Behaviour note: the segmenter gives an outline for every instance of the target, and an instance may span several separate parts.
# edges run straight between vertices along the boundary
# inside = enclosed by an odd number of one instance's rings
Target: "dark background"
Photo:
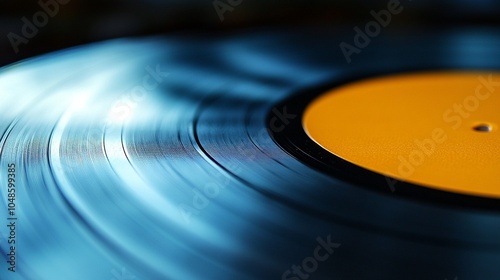
[[[219,3],[239,3],[223,14],[224,20],[220,19],[212,0],[180,0],[172,1],[150,0],[58,0],[67,4],[58,4],[59,10],[53,17],[49,17],[46,24],[27,42],[19,45],[17,54],[12,46],[8,34],[22,35],[23,16],[33,23],[33,14],[43,10],[38,1],[34,0],[17,0],[0,3],[0,66],[43,53],[76,45],[113,38],[129,36],[139,36],[151,34],[175,32],[233,32],[258,26],[298,26],[305,25],[340,26],[350,29],[371,19],[370,10],[377,11],[387,6],[388,0],[351,1],[347,0],[337,1],[315,0],[304,1],[296,0],[220,0]],[[431,29],[443,26],[463,26],[478,25],[485,26],[500,25],[500,1],[492,0],[455,0],[443,1],[421,0],[400,0],[405,10],[391,21],[390,27],[419,27]],[[40,0],[45,3],[57,0]]]

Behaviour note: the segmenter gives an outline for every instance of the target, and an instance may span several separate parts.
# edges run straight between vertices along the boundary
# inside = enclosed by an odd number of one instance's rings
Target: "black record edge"
[[[360,187],[390,195],[395,195],[405,199],[409,199],[438,206],[446,206],[468,210],[478,210],[500,212],[500,199],[454,193],[406,182],[371,171],[349,162],[327,151],[320,146],[307,135],[302,125],[303,114],[308,104],[318,96],[337,87],[360,80],[388,74],[402,74],[408,71],[400,72],[377,73],[372,75],[360,75],[350,76],[340,79],[336,78],[337,82],[322,85],[298,91],[290,97],[275,105],[268,114],[266,120],[267,128],[275,143],[286,152],[298,160],[335,178],[345,181],[355,187]],[[296,117],[280,120],[276,114],[276,110]],[[449,69],[427,69],[429,71],[451,70]],[[411,72],[420,72],[426,69],[418,69]],[[465,69],[450,69],[453,71],[461,71]],[[281,121],[280,125],[276,125],[277,121]],[[479,69],[467,69],[470,71]]]

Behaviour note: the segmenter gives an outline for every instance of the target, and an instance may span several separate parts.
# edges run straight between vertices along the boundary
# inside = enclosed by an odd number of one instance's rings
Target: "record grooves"
[[[250,30],[237,35],[185,34],[108,41],[51,54],[4,68],[0,72],[0,131],[4,132],[0,141],[0,206],[6,209],[5,171],[8,164],[16,163],[19,226],[16,233],[18,242],[15,277],[0,264],[0,280],[113,279],[122,272],[134,279],[242,279],[303,279],[293,273],[294,267],[317,263],[317,269],[308,273],[309,279],[443,279],[457,276],[461,280],[498,276],[500,256],[500,209],[498,200],[454,194],[404,182],[397,182],[393,193],[385,177],[342,159],[325,150],[306,134],[302,120],[305,109],[314,99],[328,90],[369,78],[395,73],[435,70],[500,69],[498,35],[487,32],[481,39],[484,44],[476,48],[477,34],[446,30],[427,33],[409,33],[404,36],[382,35],[348,65],[340,52],[331,52],[343,40],[352,39],[352,33],[311,27],[292,32],[288,29]],[[314,258],[319,239],[340,245],[322,262]],[[156,88],[143,87],[143,81],[154,69],[162,73]],[[0,233],[0,252],[5,255],[11,250],[3,237],[9,234],[4,226]],[[448,38],[458,38],[461,44],[450,44]],[[120,112],[130,113],[122,120]]]

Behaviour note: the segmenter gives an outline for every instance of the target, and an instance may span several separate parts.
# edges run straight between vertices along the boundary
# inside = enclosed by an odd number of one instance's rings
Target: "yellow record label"
[[[369,170],[401,180],[437,189],[459,193],[500,198],[500,134],[498,128],[500,121],[500,73],[474,72],[433,72],[425,73],[403,74],[370,79],[348,84],[325,93],[313,101],[306,109],[303,119],[303,125],[308,136],[325,149],[338,157]]]

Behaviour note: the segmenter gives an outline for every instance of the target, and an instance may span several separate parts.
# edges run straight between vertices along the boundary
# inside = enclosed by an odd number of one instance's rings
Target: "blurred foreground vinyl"
[[[477,211],[424,203],[393,195],[388,188],[386,193],[376,192],[319,172],[290,156],[273,141],[266,119],[277,103],[301,89],[346,78],[359,73],[382,73],[426,69],[500,69],[500,41],[493,30],[446,31],[382,37],[348,64],[341,52],[331,53],[340,40],[351,40],[351,32],[315,29],[285,30],[275,29],[216,37],[183,34],[174,36],[115,40],[51,54],[4,68],[0,76],[1,100],[1,219],[3,223],[0,248],[5,259],[0,270],[1,279],[308,279],[454,279],[487,279],[499,274],[500,248],[500,214],[496,211]],[[294,114],[283,108],[275,108],[276,114]]]
[[[0,42],[0,64],[15,62],[0,69],[0,266],[0,279],[64,280],[69,279],[291,279],[497,279],[500,274],[500,203],[493,199],[489,208],[442,204],[403,196],[391,183],[377,191],[314,167],[276,142],[276,135],[302,113],[282,105],[283,100],[321,85],[341,84],[362,77],[413,71],[444,70],[498,72],[500,68],[499,5],[489,1],[444,1],[440,3],[409,1],[312,1],[308,2],[180,1],[46,1],[31,5],[4,4],[1,14],[4,41]],[[19,61],[24,58],[72,46],[66,49]]]

